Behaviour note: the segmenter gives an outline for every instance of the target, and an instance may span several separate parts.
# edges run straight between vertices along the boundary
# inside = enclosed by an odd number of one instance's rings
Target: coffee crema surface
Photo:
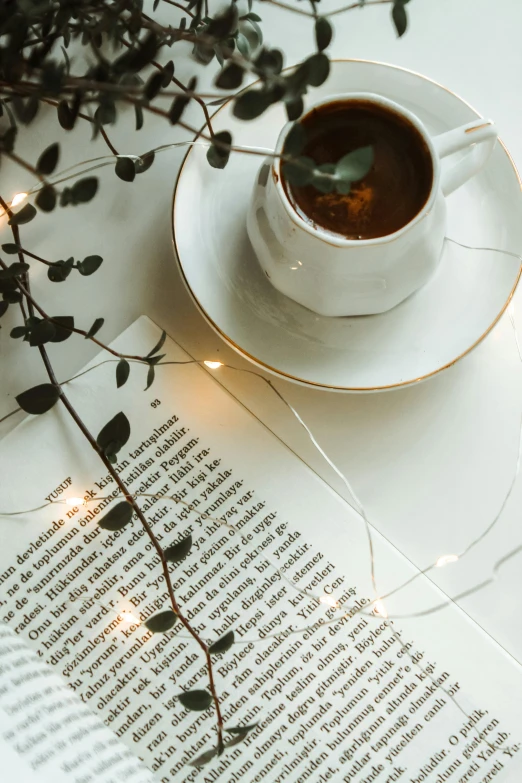
[[[345,155],[361,147],[371,145],[374,153],[374,162],[369,172],[362,180],[353,183],[350,194],[322,193],[312,185],[301,187],[293,186],[282,176],[282,182],[288,199],[299,216],[312,226],[318,226],[351,240],[363,240],[381,237],[394,233],[406,225],[422,210],[428,199],[433,184],[433,165],[430,151],[423,137],[413,124],[390,109],[368,100],[340,100],[313,109],[300,120],[306,132],[306,143],[300,154],[312,158],[316,164],[336,163]]]

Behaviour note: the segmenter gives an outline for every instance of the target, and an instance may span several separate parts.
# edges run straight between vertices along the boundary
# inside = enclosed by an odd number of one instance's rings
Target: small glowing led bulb
[[[435,567],[442,567],[450,563],[458,561],[459,558],[458,555],[452,554],[448,554],[438,558],[435,564]]]
[[[222,366],[224,364],[218,361],[213,361],[207,360],[203,362],[208,368],[212,369],[216,369]]]
[[[83,505],[85,502],[83,498],[79,497],[69,497],[71,498],[67,498],[65,502],[69,505],[74,507],[77,506]]]
[[[389,617],[388,616],[388,613],[384,604],[381,600],[377,600],[373,603],[373,607],[374,613],[385,618]]]
[[[327,595],[322,595],[319,600],[320,602],[333,608],[338,608],[339,606],[339,602],[333,596]]]
[[[137,625],[141,622],[139,618],[130,611],[126,610],[121,610],[120,614],[122,618],[125,622],[133,623]]]
[[[26,193],[21,192],[14,195],[12,200],[11,202],[11,206],[16,206],[23,202],[27,197],[28,194]]]

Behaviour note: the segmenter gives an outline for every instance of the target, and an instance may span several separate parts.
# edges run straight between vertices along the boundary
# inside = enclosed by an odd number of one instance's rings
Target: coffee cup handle
[[[485,164],[492,152],[498,135],[496,128],[492,121],[479,118],[472,122],[432,138],[438,157],[442,159],[459,151],[469,148],[468,153],[449,168],[442,172],[441,181],[441,187],[443,194],[447,196],[456,190],[479,171]]]

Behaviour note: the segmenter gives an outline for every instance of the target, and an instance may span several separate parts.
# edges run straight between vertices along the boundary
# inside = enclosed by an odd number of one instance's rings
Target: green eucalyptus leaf
[[[351,191],[351,182],[347,181],[337,180],[335,184],[335,189],[339,194],[344,195],[348,195]]]
[[[85,339],[87,339],[95,336],[96,333],[100,330],[104,323],[104,318],[96,318],[91,327],[85,335]]]
[[[251,48],[257,49],[263,42],[264,38],[262,30],[260,26],[255,19],[248,19],[249,24],[252,29],[249,34],[248,38]]]
[[[236,44],[239,51],[247,60],[250,56],[251,49],[249,41],[243,33],[238,33],[236,40]]]
[[[155,614],[144,623],[148,630],[154,633],[165,633],[172,629],[179,617],[170,609]]]
[[[20,249],[18,245],[13,243],[6,243],[1,246],[3,251],[7,254],[11,254],[10,255],[18,253]]]
[[[152,165],[154,161],[155,157],[155,151],[151,151],[142,155],[141,155],[139,160],[134,162],[135,166],[136,174],[140,174],[146,172]]]
[[[72,192],[71,188],[65,187],[64,188],[60,195],[60,206],[63,207],[67,206],[73,202],[72,196]]]
[[[335,169],[337,176],[344,181],[354,182],[363,179],[369,172],[373,166],[374,158],[373,146],[369,145],[352,151],[341,158],[336,164]]]
[[[286,101],[285,104],[287,115],[289,121],[294,121],[298,119],[302,114],[304,109],[304,102],[302,97],[298,97],[290,101]]]
[[[16,401],[20,408],[28,413],[36,415],[43,414],[52,408],[59,399],[60,393],[58,386],[48,383],[44,383],[36,386],[16,396]]]
[[[16,326],[11,330],[10,335],[13,339],[18,339],[25,336],[27,333],[27,326]],[[1,304],[6,306],[6,310],[9,305],[7,302],[2,302]]]
[[[5,314],[8,309],[9,305],[9,303],[5,301],[0,301],[0,317],[1,317]]]
[[[226,633],[215,642],[209,646],[208,650],[210,654],[221,654],[227,652],[232,646],[234,642],[234,631],[230,631]]]
[[[191,691],[185,692],[178,694],[178,699],[186,709],[193,711],[205,711],[212,705],[212,696],[208,691],[196,689]]]
[[[44,212],[51,212],[56,207],[57,197],[55,189],[52,185],[46,184],[38,192],[35,198],[35,203],[40,210]]]
[[[39,158],[36,165],[36,169],[38,173],[47,176],[52,174],[57,165],[60,151],[59,144],[56,142],[46,148]]]
[[[92,255],[87,257],[82,261],[78,261],[77,267],[81,275],[88,276],[94,273],[99,268],[103,261],[103,257],[96,255]]]
[[[9,225],[21,225],[25,224],[29,222],[36,216],[37,212],[35,208],[32,204],[28,203],[20,210],[14,214],[12,218],[8,221]]]
[[[166,548],[164,552],[165,559],[169,562],[179,562],[186,558],[190,552],[192,547],[192,536],[190,533],[180,541]]]
[[[190,100],[189,97],[180,95],[175,98],[170,108],[168,113],[171,124],[174,125],[178,123],[186,107]]]
[[[133,159],[128,157],[124,157],[120,156],[117,160],[115,166],[115,172],[118,177],[124,181],[128,182],[132,182],[136,176],[136,172],[134,163]],[[160,74],[156,74],[160,76]]]
[[[283,67],[283,55],[281,51],[277,49],[273,49],[263,48],[256,57],[255,62],[256,68],[262,72],[266,76],[268,76],[280,74]]]
[[[291,161],[285,161],[282,166],[282,172],[290,184],[300,187],[309,185],[312,181],[314,177],[315,162],[310,157],[304,156],[300,156]]]
[[[71,188],[71,194],[75,203],[87,203],[95,196],[98,189],[98,177],[90,176],[77,181]]]
[[[71,336],[74,325],[74,316],[53,316],[53,324],[55,332],[50,341],[54,343],[63,342]]]
[[[185,108],[190,100],[190,96],[184,95],[179,95],[174,100],[168,112],[170,122],[174,125],[180,120]],[[197,77],[192,77],[187,85],[187,91],[194,92],[197,86]]]
[[[164,88],[168,87],[174,75],[175,69],[174,61],[170,60],[163,68],[162,73],[162,85]]]
[[[163,330],[161,336],[159,340],[153,348],[147,355],[147,358],[151,357],[159,351],[163,346],[165,342],[167,335],[166,331]]]
[[[308,74],[307,81],[311,86],[318,87],[324,83],[328,77],[330,69],[330,63],[328,58],[322,51],[308,58],[305,62],[308,69]]]
[[[3,292],[3,300],[9,302],[7,303],[13,304],[21,302],[23,297],[20,291],[16,290],[7,290]]]
[[[230,733],[235,734],[243,734],[248,733],[254,729],[259,725],[259,720],[257,722],[243,726],[225,727],[224,730]]]
[[[146,385],[145,390],[149,389],[153,383],[155,378],[155,368],[154,364],[150,364],[147,374]]]
[[[15,125],[11,125],[4,133],[0,140],[0,148],[4,150],[9,153],[13,151],[17,135],[17,128]],[[14,118],[9,107],[9,104],[5,104],[6,109],[10,115],[11,122],[14,122]]]
[[[8,268],[0,270],[0,280],[4,280],[13,279],[27,272],[30,268],[29,264],[22,262],[15,262],[10,264]]]
[[[105,455],[114,457],[117,453],[126,443],[130,436],[130,424],[128,419],[123,412],[119,412],[101,429],[97,437],[97,444]]]
[[[296,122],[287,134],[284,146],[284,154],[294,156],[299,155],[306,143],[306,132],[302,124],[298,122]]]
[[[229,62],[218,75],[215,81],[216,86],[221,89],[237,89],[242,83],[245,71],[240,65],[234,62]]]
[[[189,762],[189,766],[197,767],[201,767],[207,764],[214,758],[218,755],[218,748],[213,748],[204,752],[195,759],[193,761]]]
[[[136,121],[136,131],[138,131],[143,127],[144,121],[144,114],[141,105],[136,103],[134,106]]]
[[[131,521],[133,514],[133,507],[126,501],[120,501],[110,508],[108,512],[100,519],[98,523],[101,528],[114,532],[122,529]]]
[[[321,173],[317,168],[315,173],[311,184],[318,190],[323,193],[327,194],[333,192],[335,188],[336,183],[334,179],[330,176]]]
[[[73,113],[66,100],[61,100],[58,105],[57,112],[58,120],[62,128],[66,130],[70,130],[74,127],[76,118]]]
[[[236,99],[233,108],[233,115],[239,119],[246,120],[255,119],[263,113],[269,106],[269,102],[266,93],[257,89],[252,89],[241,93]]]
[[[63,260],[55,262],[52,266],[48,267],[47,274],[49,280],[53,282],[63,282],[69,275],[73,267],[73,264]]]
[[[218,14],[212,19],[211,19],[205,32],[206,35],[222,40],[227,38],[236,31],[238,22],[238,11],[236,3],[233,2],[222,12]]]
[[[315,32],[316,44],[319,51],[322,51],[330,45],[333,35],[333,30],[331,25],[327,18],[323,17],[317,17],[315,24]]]
[[[232,137],[229,131],[220,131],[222,132],[215,133],[213,139],[213,144],[208,148],[206,157],[209,163],[213,168],[222,169],[227,165],[230,154],[230,149],[224,149],[215,142],[220,142],[229,146],[232,144]]]
[[[408,22],[407,13],[402,0],[397,0],[392,7],[392,18],[398,37],[402,37],[407,29]]]
[[[149,78],[145,85],[144,90],[144,95],[148,102],[149,101],[153,100],[158,94],[163,86],[164,74],[162,71],[155,71]]]
[[[245,740],[248,735],[248,731],[247,733],[238,733],[235,735],[225,743],[225,748],[227,749],[235,746],[239,744]]]
[[[126,359],[122,358],[118,363],[116,367],[116,378],[117,388],[119,388],[125,384],[128,379],[130,372],[130,364]]]
[[[35,325],[31,327],[29,335],[29,344],[33,347],[44,345],[45,343],[54,341],[56,333],[56,329],[53,323],[48,320],[43,319],[38,321]]]

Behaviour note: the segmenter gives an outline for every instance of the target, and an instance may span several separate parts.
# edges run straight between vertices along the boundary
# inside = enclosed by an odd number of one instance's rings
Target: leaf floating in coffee
[[[282,183],[290,203],[302,220],[313,226],[319,226],[337,235],[357,240],[387,236],[403,228],[420,212],[428,200],[433,182],[433,164],[429,147],[421,132],[406,116],[381,102],[354,98],[323,103],[303,116],[299,122],[306,134],[306,140],[296,159],[291,152],[294,146],[293,128],[289,135],[290,147],[283,146],[283,157],[293,157],[281,166]]]
[[[373,147],[369,145],[357,149],[347,154],[340,159],[335,166],[335,172],[342,181],[355,182],[361,180],[369,173],[374,161],[374,154]]]

